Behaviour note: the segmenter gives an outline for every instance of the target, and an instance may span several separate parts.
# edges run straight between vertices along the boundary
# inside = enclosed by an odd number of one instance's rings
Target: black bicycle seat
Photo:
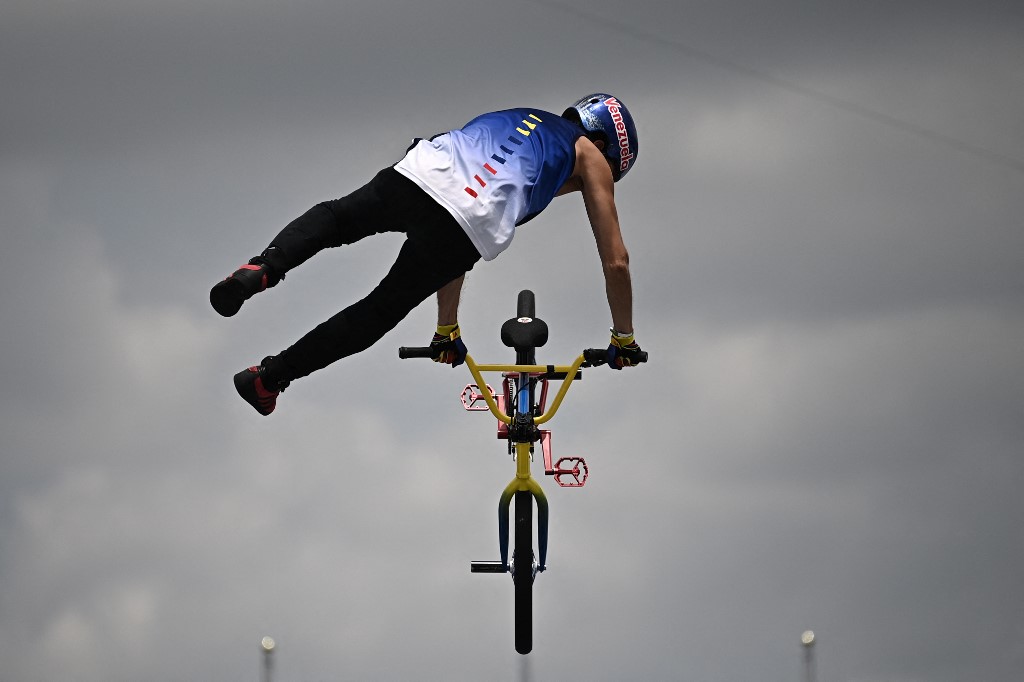
[[[548,339],[548,328],[546,323],[539,318],[521,317],[507,320],[501,327],[501,339],[504,345],[514,348],[518,351],[524,351],[543,346]]]

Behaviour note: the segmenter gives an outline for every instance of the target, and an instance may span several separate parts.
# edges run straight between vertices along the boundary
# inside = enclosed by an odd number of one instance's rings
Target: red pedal
[[[540,430],[540,439],[545,469],[545,474],[553,476],[557,484],[562,487],[583,487],[588,477],[588,468],[584,459],[580,457],[563,457],[553,464],[551,440],[551,432],[546,430]]]
[[[471,384],[466,386],[461,395],[461,399],[465,409],[468,411],[486,411],[489,409],[486,403],[485,395],[480,390],[476,384]],[[485,385],[485,387],[491,396],[495,396],[490,386]]]
[[[588,468],[584,459],[577,457],[567,457],[559,459],[553,472],[554,478],[557,484],[563,487],[583,487],[588,477]]]

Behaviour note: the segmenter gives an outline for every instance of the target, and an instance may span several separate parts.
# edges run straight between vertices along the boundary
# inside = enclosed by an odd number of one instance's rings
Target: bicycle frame
[[[468,354],[465,362],[478,387],[486,387],[483,392],[471,394],[475,398],[483,398],[489,410],[499,421],[499,438],[506,436],[515,450],[516,476],[506,487],[499,498],[499,545],[501,560],[500,568],[496,566],[484,571],[485,562],[476,562],[473,569],[477,572],[508,572],[509,508],[515,492],[530,492],[536,501],[538,512],[538,565],[533,573],[546,570],[549,511],[548,501],[542,488],[532,476],[531,465],[535,442],[541,441],[546,473],[557,476],[576,473],[580,469],[562,469],[551,465],[550,431],[538,431],[535,427],[544,424],[554,416],[580,369],[587,361],[582,353],[572,365],[564,366],[478,364]],[[508,414],[483,379],[483,372],[501,372],[506,378],[506,388],[509,375],[517,377],[514,409]],[[564,377],[550,408],[543,412],[547,392],[547,380],[554,377]],[[538,406],[542,413],[535,417],[531,390],[536,380],[542,380],[543,386]],[[587,475],[576,485],[564,483],[564,487],[582,487]],[[586,468],[583,460],[576,458]]]

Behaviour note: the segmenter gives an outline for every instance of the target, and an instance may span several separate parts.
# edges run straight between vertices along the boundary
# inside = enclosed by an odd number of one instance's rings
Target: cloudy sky
[[[289,2],[226,0],[8,0],[0,12],[0,377],[0,677],[3,681],[256,680],[261,636],[277,639],[276,680],[797,680],[801,674],[800,632],[815,629],[819,679],[866,681],[1020,680],[1024,673],[1024,8],[1019,2],[600,0]],[[536,582],[536,651],[525,659],[512,651],[511,580],[469,574],[469,560],[497,558],[494,505],[513,469],[487,415],[464,413],[458,400],[468,372],[397,359],[395,348],[429,340],[435,312],[425,304],[371,350],[294,384],[266,420],[236,397],[230,377],[362,296],[384,274],[400,242],[392,235],[322,254],[228,320],[209,309],[208,288],[262,248],[282,226],[316,202],[345,194],[400,157],[410,138],[456,127],[482,111],[525,105],[556,111],[595,89],[619,95],[637,116],[642,152],[616,196],[634,271],[637,338],[653,362],[630,372],[591,371],[552,423],[556,455],[586,455],[592,474],[585,490],[548,489],[552,510],[550,570]],[[478,361],[508,360],[497,334],[523,284],[534,289],[552,336],[540,359],[559,363],[606,341],[609,322],[597,256],[579,199],[564,198],[519,233],[510,251],[471,273],[460,316],[467,341]]]

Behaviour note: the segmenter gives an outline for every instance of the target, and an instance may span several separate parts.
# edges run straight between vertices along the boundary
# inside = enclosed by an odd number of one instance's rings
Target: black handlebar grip
[[[399,347],[399,358],[402,359],[427,358],[432,358],[432,351],[430,347]]]
[[[521,318],[525,317],[532,318],[536,317],[535,296],[531,290],[523,290],[518,294],[517,309],[517,317]]]
[[[591,366],[598,366],[607,364],[607,349],[592,348],[583,350],[584,360]],[[648,352],[642,351],[638,354],[637,363],[646,363],[648,360]]]

